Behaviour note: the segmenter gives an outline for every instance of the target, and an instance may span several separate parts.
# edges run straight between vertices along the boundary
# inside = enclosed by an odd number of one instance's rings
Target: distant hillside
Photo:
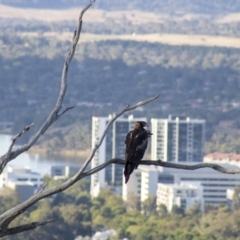
[[[183,12],[188,12],[204,14],[222,14],[232,12],[240,12],[240,0],[213,0],[209,1],[203,0],[130,0],[97,0],[93,7],[106,10],[122,10],[126,9],[130,10],[135,9],[148,11],[169,13],[180,14]],[[90,2],[86,0],[47,0],[0,0],[0,4],[4,4],[13,6],[17,7],[30,8],[67,8],[71,7],[82,6]]]

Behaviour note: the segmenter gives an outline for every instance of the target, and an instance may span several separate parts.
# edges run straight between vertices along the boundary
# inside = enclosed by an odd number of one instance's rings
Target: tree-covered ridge
[[[206,15],[203,16],[195,14],[190,14],[172,16],[172,14],[137,11],[109,11],[91,10],[93,11],[91,16],[95,16],[95,21],[90,17],[84,22],[83,33],[89,33],[111,35],[134,34],[150,34],[155,33],[160,34],[183,34],[190,37],[194,37],[190,35],[222,36],[229,37],[240,37],[240,31],[239,16],[233,17],[235,16],[227,15],[218,17],[214,17]],[[68,32],[73,33],[76,23],[73,19],[71,21],[65,14],[76,15],[76,10],[66,10],[64,12],[52,10],[49,14],[48,21],[45,21],[40,11],[39,15],[37,14],[37,10],[28,10],[29,14],[28,18],[32,18],[35,20],[30,22],[29,20],[22,17],[25,10],[21,8],[20,13],[16,14],[14,10],[9,13],[9,18],[0,18],[0,31],[7,35],[12,32],[25,33],[29,32],[41,36],[47,32],[57,32],[60,38],[62,33]],[[55,18],[55,13],[63,18]],[[207,38],[203,36],[202,40],[205,41]]]
[[[172,67],[177,68],[193,68],[206,69],[227,68],[239,71],[240,67],[240,62],[239,57],[240,49],[221,47],[187,46],[189,45],[175,46],[158,43],[131,41],[111,40],[96,42],[83,42],[78,48],[76,55],[76,61],[83,61],[87,59],[93,59],[106,61],[110,61],[114,60],[121,61],[130,66],[141,64],[149,66],[160,66],[166,68]],[[69,41],[56,40],[61,33],[55,33],[57,36],[41,36],[41,33],[35,37],[27,34],[16,34],[13,32],[9,32],[6,34],[0,34],[0,43],[1,49],[0,56],[5,59],[17,59],[25,56],[34,57],[32,56],[51,59],[64,57],[69,48]]]
[[[239,76],[240,62],[239,58],[240,50],[231,48],[220,48],[180,46],[173,46],[154,43],[123,41],[104,41],[102,42],[82,43],[77,50],[76,57],[70,70],[71,85],[64,104],[67,106],[76,105],[75,109],[69,112],[67,118],[63,118],[54,126],[59,127],[67,127],[78,122],[88,126],[86,129],[90,129],[91,119],[93,115],[103,116],[115,111],[130,102],[136,102],[144,98],[160,93],[159,100],[150,105],[141,112],[134,112],[135,116],[159,117],[165,117],[169,114],[179,114],[197,118],[203,118],[207,120],[206,141],[210,139],[220,121],[227,120],[235,122],[238,117],[240,102],[239,91],[240,81]],[[10,31],[0,36],[1,51],[0,56],[1,87],[0,91],[1,97],[0,108],[1,112],[0,121],[14,121],[13,133],[20,131],[23,127],[32,122],[39,126],[55,102],[60,82],[61,70],[65,55],[69,49],[69,41],[57,41],[53,38],[47,38],[43,36],[33,37],[26,35],[16,35]],[[226,141],[231,143],[236,139],[233,149],[227,146],[223,147],[217,143],[217,137],[211,139],[212,145],[206,145],[206,152],[235,149],[234,153],[239,153],[237,139],[231,133],[226,133],[233,141]],[[64,130],[66,134],[64,138],[64,145],[70,147],[79,145],[77,135],[73,136],[71,132]],[[55,148],[62,148],[56,139],[60,133],[53,132],[47,139],[51,141]],[[90,132],[89,131],[80,150],[89,147]],[[31,132],[23,137],[29,137]],[[221,131],[221,127],[216,131]]]
[[[58,221],[48,225],[34,230],[9,237],[6,239],[17,240],[40,239],[51,240],[58,240],[73,239],[77,236],[90,237],[97,231],[102,231],[107,228],[117,230],[117,235],[110,239],[119,240],[125,238],[137,240],[153,240],[157,239],[162,240],[223,240],[227,239],[232,240],[239,240],[239,219],[240,215],[239,204],[239,196],[236,195],[233,206],[235,210],[231,212],[226,206],[221,206],[217,209],[209,207],[205,213],[201,213],[197,205],[184,211],[180,207],[174,206],[172,212],[168,213],[165,206],[161,205],[157,211],[156,206],[156,198],[151,196],[140,205],[134,198],[125,203],[120,196],[113,195],[109,190],[103,190],[97,198],[91,199],[89,192],[89,181],[82,180],[63,193],[57,194],[51,201],[47,199],[40,202],[29,211],[26,211],[24,215],[18,218],[12,225],[20,223],[22,224],[41,219],[48,219],[53,218]],[[16,196],[11,189],[4,189],[0,196],[1,203],[1,213],[18,202]],[[45,180],[48,186],[52,186],[62,180],[52,180],[46,177]]]
[[[238,114],[240,101],[239,92],[240,81],[239,76],[240,63],[239,58],[240,50],[228,48],[215,48],[180,46],[172,46],[153,43],[122,41],[106,41],[93,43],[82,43],[77,50],[76,58],[69,72],[71,81],[65,102],[66,106],[76,105],[75,109],[69,112],[68,118],[61,119],[55,126],[64,127],[80,121],[89,126],[93,115],[103,116],[115,111],[130,102],[136,102],[144,98],[160,93],[159,100],[146,108],[143,108],[144,112],[134,112],[135,116],[165,117],[169,114],[184,114],[191,117],[207,119],[207,140],[214,131],[213,127],[223,120],[236,121]],[[54,104],[60,83],[61,69],[69,44],[68,42],[55,42],[51,39],[12,36],[10,33],[0,38],[2,49],[0,57],[1,86],[0,90],[1,98],[0,106],[1,112],[1,121],[7,120],[14,122],[13,134],[20,131],[22,127],[30,123],[41,124],[52,105]]]
[[[149,11],[169,13],[174,13],[189,12],[210,14],[232,12],[236,12],[240,11],[240,0],[227,0],[229,1],[221,0],[213,0],[209,1],[201,0],[131,0],[133,1],[123,0],[120,1],[116,0],[102,0],[96,2],[93,7],[107,10],[136,9],[140,10]],[[31,0],[0,0],[0,4],[5,4],[17,7],[32,8],[65,8],[69,7],[82,6],[89,1],[75,0],[54,0],[50,1],[46,0],[37,1]]]

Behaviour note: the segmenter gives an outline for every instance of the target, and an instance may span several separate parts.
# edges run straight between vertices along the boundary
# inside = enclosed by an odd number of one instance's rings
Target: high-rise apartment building
[[[151,124],[153,135],[151,138],[151,156],[152,160],[160,159],[164,161],[183,162],[203,162],[204,135],[205,137],[205,120],[197,119],[190,119],[190,118],[171,116],[171,115],[166,119],[151,119]]]
[[[116,120],[109,129],[104,139],[102,144],[99,149],[96,153],[91,163],[91,169],[113,158],[118,158],[125,159],[125,139],[128,132],[133,129],[135,121],[147,121],[147,118],[134,118],[132,114],[128,117],[121,117]],[[123,165],[110,164],[104,169],[97,173],[91,175],[91,194],[93,197],[97,196],[102,188],[108,187],[113,189],[117,194],[121,194],[122,190]],[[108,123],[111,119],[113,115],[109,115],[109,117],[92,117],[92,148],[99,142],[100,138],[104,131]]]

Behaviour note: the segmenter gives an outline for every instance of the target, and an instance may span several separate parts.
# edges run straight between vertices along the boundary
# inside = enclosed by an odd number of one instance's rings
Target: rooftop
[[[204,158],[211,158],[211,160],[219,160],[217,161],[221,160],[236,161],[240,161],[240,154],[231,154],[223,153],[219,153],[215,152],[217,153],[213,153],[205,155]]]

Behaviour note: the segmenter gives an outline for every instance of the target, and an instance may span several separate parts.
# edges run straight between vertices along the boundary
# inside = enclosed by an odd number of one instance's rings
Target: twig
[[[92,5],[95,1],[96,0],[91,0],[87,6],[81,11],[78,22],[76,33],[73,38],[71,49],[65,61],[62,73],[61,82],[60,92],[55,106],[54,108],[46,120],[43,124],[39,129],[36,134],[32,137],[28,143],[21,147],[13,151],[12,152],[12,147],[9,152],[4,155],[0,157],[0,174],[8,162],[14,159],[18,156],[24,152],[28,150],[36,143],[40,136],[44,134],[49,127],[57,120],[68,110],[71,108],[69,108],[65,109],[62,113],[59,113],[62,107],[63,100],[65,96],[67,88],[67,81],[68,69],[73,57],[75,53],[76,47],[79,40],[82,27],[82,18],[84,14]]]
[[[219,172],[226,174],[240,174],[240,169],[227,169],[217,164],[209,163],[201,163],[193,165],[187,165],[175,163],[160,161],[162,160],[142,160],[141,162],[140,160],[140,165],[145,165],[150,166],[148,165],[159,166],[169,168],[179,169],[190,170],[195,170],[203,168],[211,168]],[[125,165],[125,160],[116,158],[107,161],[104,163],[90,170],[83,173],[79,179],[81,179],[85,177],[93,174],[103,169],[107,166],[111,164],[116,164]]]
[[[144,101],[139,102],[133,106],[128,105],[119,113],[114,116],[108,123],[100,139],[98,144],[94,147],[89,157],[85,162],[79,172],[79,174],[80,176],[82,172],[83,173],[87,166],[90,162],[101,145],[109,128],[115,120],[126,112],[133,110],[143,105],[145,105],[153,101],[159,97],[159,95],[157,95]]]
[[[55,219],[51,219],[49,220],[48,220],[40,222],[34,222],[27,224],[21,225],[16,227],[10,228],[8,228],[4,231],[0,232],[0,237],[6,236],[7,235],[11,235],[19,233],[26,231],[32,230],[36,228],[37,227],[45,225],[49,223],[51,223],[56,221]]]
[[[6,154],[5,153],[5,158],[0,158],[0,174],[1,174],[6,165],[9,161],[11,156],[12,150],[13,147],[17,139],[20,137],[34,125],[34,123],[31,124],[27,126],[19,133],[12,138],[12,141]]]
[[[74,108],[75,106],[76,105],[70,107],[66,107],[62,112],[58,114],[59,116],[60,117],[68,111]]]
[[[46,120],[36,133],[30,140],[27,144],[13,151],[12,149],[14,144],[17,137],[13,139],[13,141],[7,153],[0,157],[0,168],[2,172],[8,162],[14,159],[21,154],[26,151],[30,149],[37,141],[41,135],[45,133],[46,130],[68,110],[71,108],[65,109],[61,114],[60,112],[67,88],[67,81],[68,69],[74,55],[78,41],[79,40],[82,27],[82,18],[85,12],[91,7],[95,0],[91,0],[89,4],[82,10],[79,17],[77,29],[73,39],[70,51],[64,63],[61,80],[61,84],[60,91],[56,104],[54,108]],[[29,199],[21,204],[18,205],[7,211],[0,216],[0,235],[6,232],[10,223],[19,215],[32,205],[41,199],[47,196],[54,194],[54,191],[58,192],[58,189],[49,189],[47,195],[42,187],[40,190]],[[24,130],[16,136],[20,137],[24,131]],[[59,191],[63,191],[60,185],[60,189]],[[72,185],[74,182],[69,184],[68,186]],[[28,126],[25,130],[29,130]]]
[[[137,108],[141,106],[149,103],[154,100],[158,98],[159,95],[156,96],[148,99],[144,101],[139,102],[136,104],[132,106],[126,106],[121,112],[117,114],[110,120],[105,129],[104,132],[101,137],[99,142],[94,148],[91,153],[89,157],[85,162],[80,170],[72,177],[63,183],[49,189],[44,190],[44,188],[41,188],[40,190],[27,200],[4,213],[0,216],[0,226],[4,226],[6,230],[9,223],[24,211],[37,202],[42,199],[65,190],[71,186],[80,179],[84,177],[85,176],[84,171],[89,163],[93,158],[95,153],[101,145],[106,134],[109,128],[114,121],[119,117],[126,112],[130,111]]]

